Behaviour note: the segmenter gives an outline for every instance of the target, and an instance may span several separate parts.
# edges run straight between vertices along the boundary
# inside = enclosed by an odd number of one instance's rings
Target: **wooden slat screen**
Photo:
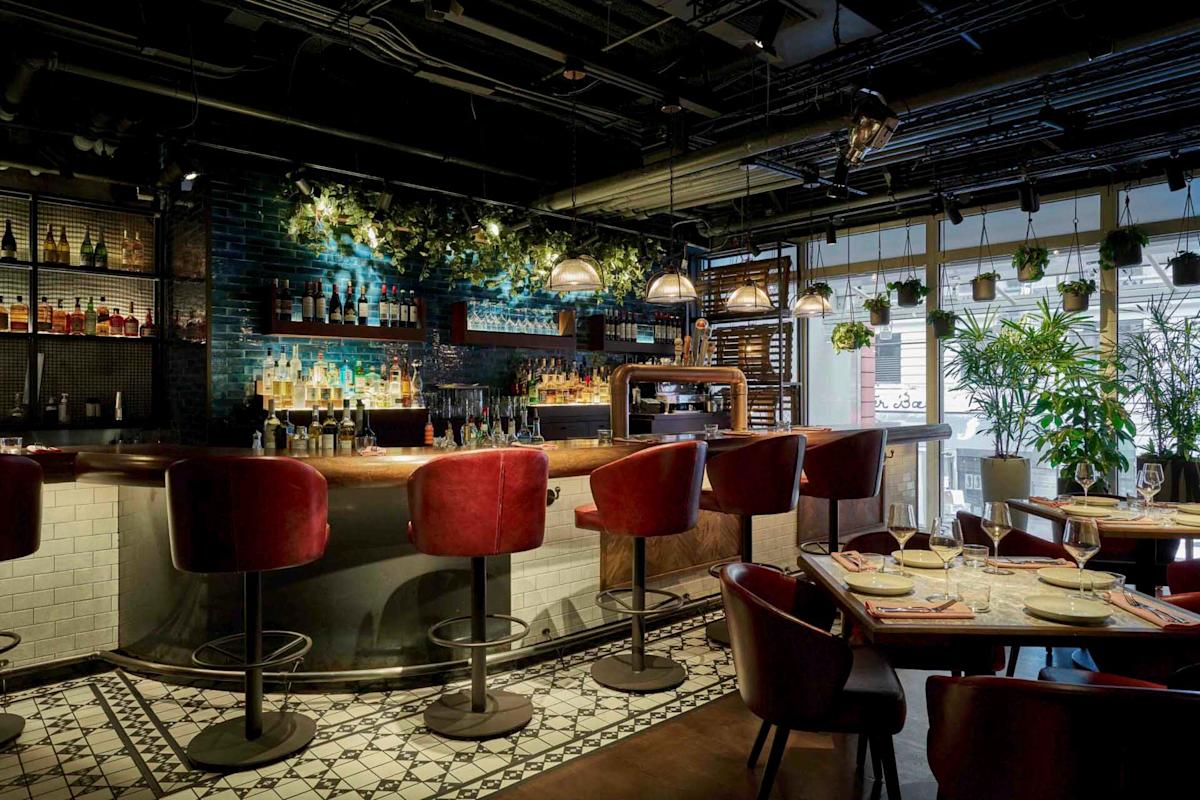
[[[749,279],[755,280],[768,294],[776,305],[788,306],[788,286],[791,279],[791,256],[736,262],[719,266],[705,266],[700,270],[698,290],[703,315],[713,321],[730,317],[724,309],[725,303],[730,294]]]
[[[711,339],[716,346],[715,365],[739,367],[745,374],[750,385],[761,384],[778,385],[781,369],[783,381],[789,384],[793,379],[792,372],[793,322],[785,318],[781,335],[776,321],[750,325],[714,327]]]

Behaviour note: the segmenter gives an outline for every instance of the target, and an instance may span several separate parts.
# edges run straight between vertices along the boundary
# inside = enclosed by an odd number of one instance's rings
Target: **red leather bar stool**
[[[631,615],[631,651],[598,659],[591,668],[592,677],[603,686],[617,690],[642,693],[668,690],[681,684],[687,676],[684,667],[671,659],[645,653],[645,617],[680,607],[684,599],[675,593],[646,588],[646,538],[684,533],[697,525],[707,443],[692,441],[651,447],[596,469],[589,478],[594,504],[575,508],[575,525],[579,528],[632,538],[632,581],[629,589],[611,589],[596,595],[596,603],[603,609]],[[663,600],[646,608],[646,594],[661,596]],[[627,604],[622,598],[627,594],[631,597]]]
[[[241,573],[244,592],[244,632],[207,642],[192,652],[193,664],[214,669],[238,669],[245,673],[245,714],[204,728],[188,743],[187,756],[197,768],[225,772],[255,768],[280,760],[305,748],[315,735],[315,721],[294,711],[263,712],[263,671],[298,662],[313,646],[310,638],[298,632],[263,630],[262,593],[263,573],[307,564],[323,557],[329,533],[327,521],[327,486],[324,478],[314,467],[286,457],[200,457],[175,463],[167,471],[168,521],[174,566],[181,571],[206,574]]]
[[[805,480],[800,487],[800,495],[827,499],[829,503],[828,551],[833,552],[839,549],[839,501],[872,498],[880,492],[885,452],[886,430],[880,429],[857,432],[838,438],[806,452],[804,470]]]
[[[796,508],[807,440],[800,433],[771,436],[713,456],[707,463],[707,473],[712,489],[701,492],[700,509],[735,515],[739,519],[741,546],[740,562],[753,562],[753,516],[787,513]],[[711,621],[706,627],[707,638],[714,643],[728,645],[730,641],[726,619]],[[726,564],[719,564],[711,571],[715,576]]]
[[[525,637],[529,624],[508,614],[487,614],[486,558],[539,548],[544,538],[548,475],[548,456],[540,450],[507,448],[441,456],[421,466],[411,476],[407,486],[410,520],[408,535],[417,550],[427,555],[471,558],[471,587],[470,614],[441,621],[428,630],[430,641],[449,648],[466,648],[470,650],[471,690],[445,694],[425,709],[424,720],[428,729],[447,738],[478,740],[504,736],[526,726],[532,718],[532,705],[528,697],[504,691],[488,691],[486,684],[486,649],[512,643]],[[517,626],[518,631],[499,638],[487,639],[487,619],[500,619]],[[470,637],[466,640],[449,638],[447,628],[470,621]]]
[[[2,455],[0,459],[0,514],[4,515],[0,527],[0,561],[7,561],[31,555],[39,549],[43,474],[40,464],[24,456]],[[0,749],[6,748],[17,740],[26,725],[24,719],[16,714],[2,713],[0,717]],[[0,657],[20,644],[21,638],[16,632],[0,631]],[[0,659],[0,669],[8,665],[7,659]]]

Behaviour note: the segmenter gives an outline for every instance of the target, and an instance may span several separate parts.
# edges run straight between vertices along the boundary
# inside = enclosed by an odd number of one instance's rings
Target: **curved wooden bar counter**
[[[264,576],[268,628],[300,631],[313,637],[314,647],[299,670],[297,683],[380,679],[460,667],[462,654],[431,644],[425,635],[429,625],[467,609],[470,584],[469,560],[434,558],[417,553],[406,537],[408,514],[405,486],[414,469],[442,453],[429,448],[392,448],[382,456],[300,456],[323,474],[328,482],[331,535],[325,558],[306,566]],[[241,585],[236,575],[187,575],[173,569],[166,523],[165,471],[172,463],[198,454],[250,454],[250,450],[159,445],[116,445],[72,448],[33,456],[44,466],[46,481],[106,484],[119,486],[118,523],[119,571],[118,602],[119,650],[104,657],[125,659],[125,666],[165,674],[191,674],[190,652],[200,643],[240,629]],[[532,617],[533,627],[519,652],[532,652],[564,637],[589,635],[617,621],[596,608],[591,598],[607,579],[601,571],[606,557],[596,535],[574,529],[571,508],[591,501],[587,477],[595,468],[657,443],[695,436],[639,436],[599,447],[594,440],[569,440],[548,446],[551,491],[563,491],[547,510],[547,536],[544,548],[516,556],[488,560],[489,611]],[[706,569],[711,560],[651,574],[651,583],[687,592],[700,602],[718,590]],[[899,445],[949,437],[948,426],[910,426],[889,429],[889,444]],[[776,560],[794,566],[797,517],[775,521]],[[737,447],[753,439],[744,434],[709,437],[710,453]],[[848,432],[825,429],[804,430],[810,450]],[[736,521],[718,513],[706,523],[713,529],[728,527],[736,543]],[[697,548],[701,558],[730,558],[732,553],[716,554]],[[268,506],[274,501],[268,493],[261,501]]]

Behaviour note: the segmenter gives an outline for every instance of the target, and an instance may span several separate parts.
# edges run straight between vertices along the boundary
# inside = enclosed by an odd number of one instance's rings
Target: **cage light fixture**
[[[698,299],[698,294],[692,281],[686,274],[686,259],[681,259],[677,268],[667,268],[654,274],[648,282],[645,297],[646,302],[658,305],[680,305],[689,303]]]
[[[816,292],[806,291],[795,300],[792,309],[793,316],[799,318],[806,318],[823,317],[833,311],[832,304],[828,298]]]
[[[862,88],[856,96],[851,124],[848,131],[848,141],[847,158],[849,165],[856,166],[862,161],[868,151],[881,149],[890,141],[899,123],[897,114],[888,107],[882,95],[873,90]]]
[[[546,287],[550,291],[564,293],[602,290],[604,285],[600,273],[600,265],[592,256],[584,254],[566,254],[553,265]]]
[[[726,302],[726,310],[731,313],[746,313],[769,312],[774,310],[774,306],[767,292],[753,280],[747,280],[744,284],[733,291]]]

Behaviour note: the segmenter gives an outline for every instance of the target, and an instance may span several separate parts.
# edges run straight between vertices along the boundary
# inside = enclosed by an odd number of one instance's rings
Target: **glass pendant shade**
[[[645,301],[652,304],[667,305],[685,304],[697,300],[698,294],[692,281],[681,269],[666,269],[651,276],[646,288]]]
[[[797,298],[792,307],[793,316],[800,318],[806,318],[823,317],[834,309],[828,298],[816,293],[804,293]]]
[[[604,288],[600,273],[600,264],[590,255],[568,255],[557,262],[553,267],[546,286],[547,290],[563,293],[569,292],[600,291]]]
[[[753,281],[748,282],[734,290],[726,301],[726,311],[733,313],[748,313],[773,311],[774,307],[767,293]]]

